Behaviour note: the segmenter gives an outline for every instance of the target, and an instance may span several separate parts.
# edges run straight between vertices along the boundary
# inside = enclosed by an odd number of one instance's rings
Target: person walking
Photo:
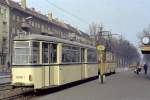
[[[146,63],[145,62],[144,67],[145,75],[147,75],[147,73],[148,67]]]
[[[138,61],[136,68],[136,73],[138,76],[141,70],[140,63]]]

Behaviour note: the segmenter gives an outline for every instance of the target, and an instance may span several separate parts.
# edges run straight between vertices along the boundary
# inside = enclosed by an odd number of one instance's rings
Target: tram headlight
[[[143,37],[142,42],[144,45],[147,45],[150,41],[149,37]]]

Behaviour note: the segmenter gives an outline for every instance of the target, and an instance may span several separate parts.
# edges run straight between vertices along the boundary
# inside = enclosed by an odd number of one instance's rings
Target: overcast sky
[[[138,41],[136,35],[139,31],[140,32],[146,27],[150,24],[150,0],[27,0],[28,6],[29,8],[33,7],[45,14],[49,12],[53,12],[54,16],[59,18],[59,19],[71,24],[76,27],[86,32],[90,23],[94,22],[98,24],[103,24],[106,30],[109,30],[113,32],[114,33],[118,33],[122,34],[125,38],[129,40],[136,45]],[[47,1],[53,2],[55,4],[59,7],[64,9],[73,14],[80,17],[80,20],[72,16],[65,13],[61,10],[48,3]],[[19,0],[13,0],[16,1],[21,1]]]

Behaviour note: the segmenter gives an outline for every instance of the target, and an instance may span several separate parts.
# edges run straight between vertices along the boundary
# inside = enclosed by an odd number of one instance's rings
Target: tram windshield
[[[40,50],[40,42],[38,41],[15,41],[14,44],[13,62],[14,65],[25,65],[34,64],[32,65],[40,64],[40,53],[41,51],[42,57],[42,64],[55,63],[57,62],[57,44],[47,43],[43,42],[41,46],[43,48]]]
[[[13,60],[13,64],[21,65],[32,64],[38,64],[39,62],[40,55],[39,54],[40,50],[40,46],[39,42],[34,42],[20,41],[15,41],[14,44],[14,49]]]
[[[24,41],[20,42],[16,41],[15,43],[14,41],[14,49],[13,60],[13,64],[27,64],[29,61],[29,57],[30,55],[29,50],[30,52],[29,48],[30,50],[29,46],[29,42],[22,42]]]

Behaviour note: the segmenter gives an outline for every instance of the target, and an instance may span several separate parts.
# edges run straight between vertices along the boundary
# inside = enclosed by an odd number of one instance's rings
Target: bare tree
[[[111,36],[111,32],[107,31],[104,31],[104,28],[102,24],[99,25],[97,24],[92,23],[89,27],[89,31],[90,35],[93,39],[93,40],[95,43],[96,44],[102,44],[106,46],[107,53],[108,52],[112,52],[113,54],[114,56],[115,54],[115,58],[117,58],[119,63],[124,65],[128,65],[138,61],[140,60],[140,55],[138,51],[134,45],[132,45],[129,41],[125,40],[122,36],[120,39],[114,38]],[[106,37],[107,35],[107,39]]]

